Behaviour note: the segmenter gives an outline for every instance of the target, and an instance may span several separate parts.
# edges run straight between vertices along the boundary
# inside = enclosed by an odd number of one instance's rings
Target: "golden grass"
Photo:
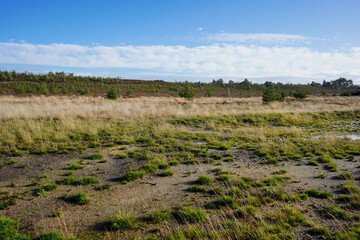
[[[53,96],[47,97],[43,96],[23,97],[2,96],[0,99],[0,119],[27,118],[35,118],[54,117],[58,118],[81,117],[132,118],[161,117],[170,117],[213,116],[264,113],[308,112],[360,110],[360,98],[356,97],[311,97],[303,101],[296,101],[293,99],[288,99],[284,102],[276,102],[266,105],[262,104],[261,97],[247,98],[198,98],[193,101],[188,101],[181,98],[157,97],[121,98],[115,101],[99,97],[69,97]]]

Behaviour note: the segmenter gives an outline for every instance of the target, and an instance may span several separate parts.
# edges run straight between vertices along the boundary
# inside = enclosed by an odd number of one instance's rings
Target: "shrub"
[[[204,185],[212,185],[213,183],[213,179],[212,181],[211,177],[204,175],[201,176],[200,175],[196,181],[197,184]]]
[[[43,240],[65,240],[65,239],[62,234],[56,231],[51,231],[47,233],[43,235],[42,235],[40,239]]]
[[[292,94],[294,98],[295,97],[297,99],[306,99],[307,97],[307,93],[305,91],[301,90],[298,90],[296,91]]]
[[[129,213],[125,213],[120,211],[117,214],[110,219],[110,225],[111,229],[121,231],[119,232],[123,232],[129,229],[133,229],[133,228],[137,227],[137,222],[135,216]]]
[[[116,100],[117,98],[117,93],[115,88],[111,88],[108,92],[107,94],[107,98],[110,99]]]
[[[78,193],[68,198],[68,200],[76,204],[83,205],[84,205],[90,202],[90,200],[85,193],[81,192],[79,193]]]

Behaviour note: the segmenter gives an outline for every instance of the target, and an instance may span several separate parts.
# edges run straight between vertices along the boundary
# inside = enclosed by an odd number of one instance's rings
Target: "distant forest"
[[[116,92],[117,96],[126,97],[151,96],[181,96],[184,89],[193,91],[196,97],[244,97],[261,96],[267,86],[272,85],[284,96],[293,96],[294,93],[300,91],[304,92],[308,95],[334,95],[351,96],[360,94],[360,87],[353,84],[353,81],[342,77],[338,79],[330,81],[324,81],[320,83],[313,82],[309,84],[289,84],[266,82],[261,84],[257,83],[253,83],[247,79],[237,82],[230,80],[226,82],[222,79],[213,80],[209,83],[197,82],[168,82],[161,80],[137,80],[105,77],[76,76],[72,73],[56,72],[50,72],[45,74],[20,73],[13,71],[0,71],[0,95],[18,95],[22,96],[33,95],[78,95],[101,96],[107,96],[110,90]]]

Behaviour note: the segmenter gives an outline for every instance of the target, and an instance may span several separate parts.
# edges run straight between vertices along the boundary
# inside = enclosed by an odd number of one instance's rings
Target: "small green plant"
[[[201,175],[201,177],[200,175],[196,181],[197,184],[202,185],[211,185],[213,184],[213,180],[211,179],[212,178],[206,175]]]
[[[18,167],[22,168],[29,168],[31,166],[28,164],[23,164]]]
[[[318,176],[319,178],[324,179],[328,176],[327,175],[325,172],[321,171],[320,172]]]
[[[83,192],[79,192],[81,193],[78,193],[68,198],[69,201],[72,202],[76,204],[83,205],[87,204],[91,201],[90,200],[87,195]]]
[[[56,217],[59,217],[63,215],[63,211],[59,210],[60,211],[56,211],[55,214]]]
[[[123,232],[127,230],[136,228],[137,226],[137,222],[136,217],[132,214],[119,211],[110,219],[110,228],[114,230],[119,230],[117,231]]]

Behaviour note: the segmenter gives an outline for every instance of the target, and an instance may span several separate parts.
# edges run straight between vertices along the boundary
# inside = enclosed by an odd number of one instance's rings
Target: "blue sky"
[[[304,83],[314,80],[319,82],[323,79],[332,80],[341,76],[353,79],[356,83],[360,85],[360,1],[354,0],[301,0],[296,1],[274,0],[233,1],[219,0],[175,0],[89,1],[34,1],[0,0],[1,11],[0,18],[0,69],[35,72],[60,71],[68,71],[83,75],[117,76],[125,78],[203,81],[210,81],[214,78],[241,80],[245,78],[258,82],[269,80],[275,81]]]

